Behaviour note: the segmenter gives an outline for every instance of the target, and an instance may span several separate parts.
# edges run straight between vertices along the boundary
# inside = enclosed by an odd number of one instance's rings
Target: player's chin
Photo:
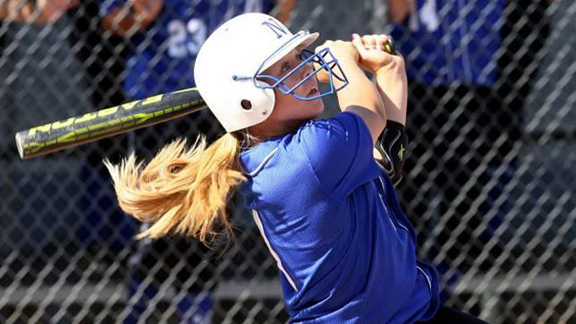
[[[311,118],[315,118],[322,114],[325,108],[324,101],[320,98],[319,98],[312,100],[308,101],[308,106],[306,110],[310,112],[311,116]]]

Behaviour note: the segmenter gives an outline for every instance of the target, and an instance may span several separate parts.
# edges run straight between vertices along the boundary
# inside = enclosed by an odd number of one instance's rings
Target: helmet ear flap
[[[251,80],[249,81],[240,81],[240,83],[231,84],[230,89],[235,89],[228,96],[220,97],[229,103],[221,105],[227,109],[219,110],[212,109],[214,114],[228,132],[230,132],[257,124],[267,119],[272,114],[275,104],[275,94],[273,89],[259,88],[255,87]]]
[[[255,108],[260,111],[261,115],[265,116],[269,116],[273,109],[275,104],[276,98],[276,94],[273,88],[270,88],[270,84],[266,83],[265,81],[259,80],[254,80],[255,88],[257,92],[257,95],[252,97],[253,100],[245,99]]]

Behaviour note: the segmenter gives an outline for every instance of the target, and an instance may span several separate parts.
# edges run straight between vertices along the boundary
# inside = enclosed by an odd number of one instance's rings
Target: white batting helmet
[[[287,27],[271,16],[259,13],[246,13],[227,21],[211,34],[200,49],[195,63],[194,74],[196,85],[203,99],[227,132],[231,132],[252,126],[266,120],[273,111],[275,102],[274,88],[277,87],[286,94],[293,94],[293,90],[303,82],[288,90],[282,82],[284,78],[280,80],[260,73],[296,48],[309,46],[320,34],[301,31],[295,34],[291,33]],[[337,66],[336,59],[326,62],[324,58],[329,55],[333,58],[329,52],[318,58],[316,54],[310,52],[308,59],[289,73],[290,75],[304,64],[313,60],[331,66]],[[276,83],[271,85],[262,80],[271,79]],[[307,100],[317,98],[301,98]]]

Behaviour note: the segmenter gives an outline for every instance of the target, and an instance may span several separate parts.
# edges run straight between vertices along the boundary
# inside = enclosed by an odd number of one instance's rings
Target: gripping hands
[[[382,68],[403,58],[397,56],[391,39],[386,35],[381,34],[373,35],[367,35],[361,36],[357,34],[352,34],[352,43],[358,52],[360,66],[372,73],[375,74]]]
[[[370,35],[360,36],[357,34],[352,34],[352,42],[337,40],[333,41],[329,40],[316,48],[316,52],[325,48],[329,48],[336,58],[340,60],[352,60],[368,71],[375,74],[381,68],[391,63],[398,61],[404,62],[402,58],[396,55],[394,44],[391,38],[386,35]],[[328,72],[324,70],[318,73],[317,77],[320,82],[328,82]]]

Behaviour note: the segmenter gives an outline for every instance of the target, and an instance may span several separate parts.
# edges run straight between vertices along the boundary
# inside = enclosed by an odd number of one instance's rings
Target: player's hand
[[[354,64],[357,64],[359,58],[359,54],[355,47],[351,42],[339,40],[333,41],[329,40],[315,49],[315,52],[318,52],[323,49],[328,48],[334,56],[339,62],[354,62]],[[320,82],[329,82],[329,73],[323,68],[316,76]],[[315,70],[320,67],[315,66]]]
[[[398,61],[403,61],[400,55],[393,55],[388,53],[384,50],[389,38],[383,34],[367,35],[361,36],[357,34],[352,34],[352,43],[359,54],[359,64],[365,69],[372,73],[375,73],[383,67],[390,65]]]

